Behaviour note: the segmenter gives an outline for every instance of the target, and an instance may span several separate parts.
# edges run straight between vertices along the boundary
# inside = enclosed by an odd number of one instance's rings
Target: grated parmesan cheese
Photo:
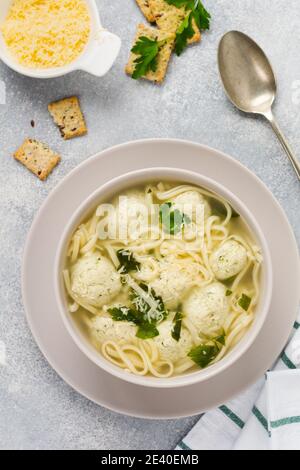
[[[6,44],[19,63],[25,66],[33,68],[48,68],[64,66],[72,62],[80,55],[88,41],[91,28],[90,16],[86,2],[82,0],[13,0],[11,7],[5,20],[1,27],[1,31]]]
[[[126,275],[125,278],[127,283],[136,293],[138,297],[135,302],[137,308],[142,311],[145,309],[145,303],[151,308],[147,313],[148,321],[151,322],[152,320],[161,321],[163,320],[163,316],[161,311],[159,309],[159,302],[153,298],[151,294],[146,292],[132,279],[130,275]]]

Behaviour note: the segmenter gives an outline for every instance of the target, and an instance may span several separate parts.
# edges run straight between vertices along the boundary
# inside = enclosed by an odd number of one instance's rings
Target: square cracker
[[[184,7],[179,8],[173,5],[169,5],[165,0],[148,0],[151,11],[154,16],[157,26],[161,29],[167,31],[171,33],[176,33],[178,28],[185,18],[187,13]],[[193,26],[195,33],[193,37],[189,39],[188,43],[193,43],[201,41],[201,34],[199,29],[194,21]]]
[[[154,23],[155,21],[155,17],[152,12],[149,4],[149,0],[136,0],[137,3],[142,12],[146,18],[150,23]]]
[[[14,158],[20,162],[28,169],[38,177],[42,181],[46,179],[51,172],[61,159],[59,155],[54,152],[45,144],[33,139],[26,139],[21,147],[14,153]]]
[[[73,96],[73,97],[66,98],[49,104],[48,109],[53,118],[56,125],[58,126],[62,136],[66,140],[87,134],[87,130],[84,118],[80,106],[79,101],[77,97]]]
[[[135,45],[140,37],[144,36],[150,39],[157,39],[158,41],[165,40],[167,41],[162,47],[159,52],[158,57],[158,66],[156,72],[150,71],[142,78],[155,82],[160,83],[163,81],[166,74],[171,55],[173,50],[175,38],[175,34],[171,34],[168,32],[157,29],[143,24],[139,24],[138,27],[134,43]],[[130,58],[125,70],[127,74],[132,75],[134,71],[135,67],[134,61],[139,56],[131,52]]]

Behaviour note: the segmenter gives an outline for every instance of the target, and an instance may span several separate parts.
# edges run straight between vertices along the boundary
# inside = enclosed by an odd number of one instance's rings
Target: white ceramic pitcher
[[[14,70],[24,75],[36,78],[51,78],[64,75],[76,70],[82,70],[99,77],[101,77],[108,72],[117,58],[121,45],[121,41],[119,37],[107,31],[102,27],[99,13],[96,5],[95,0],[85,0],[89,9],[91,20],[91,32],[89,41],[81,55],[73,62],[65,66],[46,69],[29,68],[22,65],[13,57],[5,43],[1,33],[0,34],[0,59],[8,66]],[[8,12],[12,0],[0,0],[0,25],[4,20]]]

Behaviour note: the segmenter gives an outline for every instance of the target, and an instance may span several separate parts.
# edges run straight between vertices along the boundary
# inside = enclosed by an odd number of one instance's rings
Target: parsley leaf
[[[250,307],[251,301],[252,299],[248,296],[246,294],[242,294],[241,298],[239,299],[238,304],[243,310],[248,311],[249,307]]]
[[[124,249],[122,249],[117,252],[117,256],[121,266],[122,266],[123,270],[122,269],[122,274],[128,273],[132,271],[136,271],[140,268],[140,264],[134,257],[133,253],[128,250]]]
[[[205,8],[201,1],[199,1],[195,0],[195,3],[194,18],[197,25],[200,30],[209,30],[210,28],[210,22],[211,16],[210,14]]]
[[[156,295],[155,291],[152,289],[149,290],[147,285],[142,283],[139,286],[152,297],[153,300],[156,301],[157,305],[157,310],[161,315],[162,319],[165,319],[167,317],[168,313],[166,309],[163,301],[161,297]],[[149,304],[141,297],[134,291],[132,291],[130,298],[130,299],[135,306],[138,311],[139,311],[146,317],[151,308]]]
[[[156,72],[158,64],[158,54],[161,48],[165,43],[165,41],[159,41],[155,39],[151,39],[144,36],[141,36],[133,47],[131,51],[139,56],[134,60],[135,68],[131,78],[136,79],[143,77],[150,71]]]
[[[155,337],[159,335],[159,332],[155,325],[151,323],[147,322],[143,322],[139,327],[136,336],[141,339],[150,339]]]
[[[178,209],[172,210],[173,205],[170,201],[160,206],[160,220],[164,230],[166,234],[175,235],[180,232],[184,226],[190,224],[191,220],[189,216],[180,212]]]
[[[203,369],[204,368],[208,366],[217,356],[219,352],[219,348],[214,344],[215,345],[200,345],[197,347],[192,349],[188,355],[197,365]]]
[[[182,322],[183,316],[181,312],[177,312],[175,316],[173,321],[174,323],[174,327],[171,334],[172,334],[173,339],[178,342],[180,339],[181,334]]]
[[[231,277],[222,281],[221,282],[227,287],[231,287],[237,276],[238,275],[235,275]]]
[[[147,316],[151,308],[142,297],[138,296],[136,292],[133,291],[130,298],[134,307],[131,308],[127,307],[115,307],[108,309],[108,311],[114,321],[127,321],[135,324],[138,328],[136,336],[141,339],[148,339],[153,338],[159,335],[159,332],[156,326],[158,322],[158,319],[153,319],[149,320]],[[164,320],[168,314],[161,297],[156,295],[153,289],[149,290],[147,285],[140,283],[140,287],[151,296],[153,300],[157,302],[157,310],[161,315],[160,320]]]
[[[225,346],[226,342],[226,340],[225,331],[224,333],[214,339],[215,342],[222,345],[223,346]]]
[[[127,307],[123,307],[117,308],[119,307],[115,307],[108,310],[108,311],[111,315],[113,320],[116,321],[125,321],[132,322],[136,324],[141,320],[141,316],[140,316],[139,312],[136,311]]]
[[[154,323],[150,323],[144,319],[144,315],[140,312],[136,310],[125,307],[115,307],[108,310],[112,317],[113,321],[127,321],[135,324],[138,328],[136,335],[138,338],[145,339],[149,339],[155,337],[159,335],[159,333]]]
[[[191,10],[186,16],[185,18],[179,27],[176,33],[175,47],[175,51],[178,56],[180,56],[187,45],[189,39],[191,39],[194,35],[195,34],[193,26],[193,16]]]
[[[200,30],[208,30],[210,27],[210,21],[211,17],[210,13],[206,10],[201,0],[165,0],[170,5],[176,6],[178,8],[184,7],[187,13],[186,17],[184,19],[177,30],[176,35],[175,50],[177,55],[181,55],[188,43],[188,40],[194,36],[195,32],[193,24],[194,22]]]
[[[222,330],[219,336],[212,339],[207,342],[196,347],[192,349],[188,355],[199,367],[204,368],[208,366],[212,361],[216,359],[222,348],[226,343],[226,335],[224,330]]]

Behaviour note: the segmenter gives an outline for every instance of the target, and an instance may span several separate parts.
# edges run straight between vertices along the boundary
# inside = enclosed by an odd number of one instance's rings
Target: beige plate
[[[294,235],[283,211],[266,187],[251,173],[236,161],[220,152],[201,145],[175,140],[148,140],[125,144],[105,151],[87,160],[68,175],[54,190],[40,209],[29,234],[25,250],[23,266],[23,296],[29,324],[39,347],[51,365],[64,380],[80,393],[98,404],[115,411],[132,416],[147,418],[177,418],[197,414],[220,405],[245,389],[261,377],[277,358],[287,341],[297,314],[299,299],[300,270],[298,250]],[[77,347],[68,334],[62,322],[54,296],[53,277],[54,262],[58,241],[69,218],[86,197],[108,180],[127,172],[148,167],[172,167],[195,171],[214,179],[231,190],[244,202],[256,217],[269,244],[274,270],[274,293],[268,318],[259,336],[248,352],[229,369],[208,381],[179,389],[159,389],[145,388],[125,382],[111,376],[92,363]],[[281,247],[285,247],[284,256]]]

